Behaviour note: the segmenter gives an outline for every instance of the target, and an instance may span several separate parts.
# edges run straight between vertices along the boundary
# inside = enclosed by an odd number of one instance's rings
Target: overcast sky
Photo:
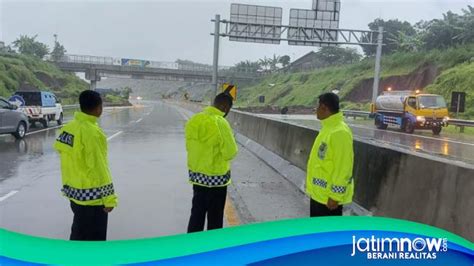
[[[81,54],[143,59],[158,61],[174,61],[179,58],[210,64],[212,60],[213,48],[213,39],[210,34],[213,30],[213,24],[209,21],[216,14],[221,14],[222,18],[229,18],[230,2],[283,7],[283,23],[288,24],[289,8],[297,8],[312,9],[312,0],[277,1],[259,0],[219,0],[195,1],[185,0],[111,1],[107,0],[97,1],[34,1],[0,0],[0,39],[8,45],[21,34],[33,35],[38,34],[38,40],[52,46],[54,33],[70,54]],[[377,18],[406,20],[412,23],[422,20],[428,20],[440,17],[449,10],[459,12],[468,5],[474,5],[474,0],[416,0],[412,1],[402,0],[379,1],[355,0],[342,0],[340,28],[367,29],[367,24]],[[241,60],[254,60],[267,56],[288,54],[294,59],[314,49],[310,47],[296,47],[285,44],[277,45],[231,42],[227,39],[221,39],[220,65],[232,65]]]

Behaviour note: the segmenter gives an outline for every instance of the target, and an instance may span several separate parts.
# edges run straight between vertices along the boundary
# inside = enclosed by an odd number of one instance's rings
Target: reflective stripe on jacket
[[[186,123],[185,130],[187,157],[187,161],[189,172],[189,181],[193,184],[210,187],[222,186],[226,186],[231,183],[230,172],[230,162],[237,155],[238,149],[232,130],[227,120],[223,116],[225,114],[215,107],[210,106],[205,108],[202,112],[195,115]]]
[[[80,205],[93,206],[103,205],[107,207],[116,207],[118,199],[113,186],[111,174],[108,166],[107,149],[108,149],[106,136],[98,125],[96,117],[77,111],[74,115],[74,120],[66,124],[61,130],[54,144],[54,149],[57,150],[60,156],[63,188],[62,189],[63,194],[71,200]]]
[[[337,113],[324,120],[321,121],[322,127],[314,143],[307,166],[306,193],[314,200],[322,204],[326,204],[329,197],[341,204],[346,204],[351,203],[354,191],[353,168],[354,155],[353,150],[353,140],[352,131],[343,120],[343,113]]]

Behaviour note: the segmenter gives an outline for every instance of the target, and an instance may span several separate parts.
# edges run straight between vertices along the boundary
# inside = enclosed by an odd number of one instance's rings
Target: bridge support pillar
[[[95,90],[97,85],[97,81],[100,81],[100,77],[99,72],[95,69],[88,69],[90,70],[86,71],[86,75],[85,76],[87,80],[90,80],[90,90]]]
[[[97,84],[97,80],[90,80],[90,90],[91,90],[95,91]]]

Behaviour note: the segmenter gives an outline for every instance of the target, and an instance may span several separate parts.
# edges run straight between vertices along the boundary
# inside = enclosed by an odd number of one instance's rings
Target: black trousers
[[[70,240],[91,241],[105,241],[107,233],[108,214],[104,210],[104,206],[83,206],[75,203],[71,200],[71,208],[74,214],[73,222],[71,231]]]
[[[224,210],[227,192],[227,187],[219,187],[211,188],[195,185],[193,187],[193,194],[191,214],[188,226],[188,233],[202,231],[204,230],[205,219],[207,213],[207,230],[218,229],[223,227]]]
[[[342,216],[343,207],[344,206],[340,205],[335,210],[331,210],[325,205],[311,199],[310,206],[310,217],[332,216]]]

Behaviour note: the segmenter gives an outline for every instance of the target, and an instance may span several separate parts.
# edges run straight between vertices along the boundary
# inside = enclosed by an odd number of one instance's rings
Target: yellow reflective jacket
[[[93,206],[103,205],[106,207],[113,207],[117,206],[117,197],[115,193],[110,172],[108,165],[107,152],[107,140],[105,135],[97,123],[97,118],[81,112],[76,112],[74,116],[74,120],[66,124],[61,130],[54,144],[54,148],[59,152],[61,162],[62,180],[63,186],[62,190],[63,194],[71,200],[80,205]]]
[[[189,173],[189,181],[193,184],[208,187],[220,187],[229,185],[231,183],[230,168],[230,161],[237,155],[238,149],[232,130],[227,120],[223,116],[225,114],[215,107],[210,106],[205,108],[202,112],[195,115],[186,123],[185,130],[187,157],[187,161]]]
[[[307,167],[306,192],[313,200],[325,205],[330,197],[341,205],[351,203],[354,191],[353,168],[354,153],[353,152],[353,140],[352,131],[343,120],[343,113],[337,113],[324,120],[321,121],[322,127],[314,143],[309,159]]]

